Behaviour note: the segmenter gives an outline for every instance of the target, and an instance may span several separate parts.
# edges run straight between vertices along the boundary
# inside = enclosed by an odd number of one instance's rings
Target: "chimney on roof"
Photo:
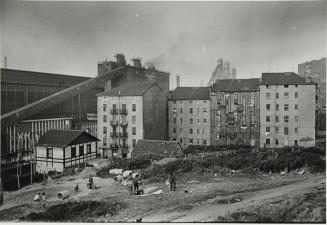
[[[126,62],[125,57],[122,53],[118,53],[117,55],[116,53],[116,57],[115,55],[117,62],[118,66],[126,66]]]
[[[176,79],[177,87],[180,87],[180,76],[178,75],[177,74]]]
[[[146,64],[148,65],[148,68],[150,70],[155,70],[155,64],[151,62]]]
[[[142,68],[141,59],[142,58],[134,58],[132,59],[133,63],[133,66],[137,68]]]

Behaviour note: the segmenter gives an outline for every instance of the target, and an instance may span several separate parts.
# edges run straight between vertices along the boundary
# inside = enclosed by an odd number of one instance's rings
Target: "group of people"
[[[43,202],[43,205],[45,209],[46,201],[46,196],[45,192],[42,192],[42,196],[41,193],[40,192],[36,194],[34,198],[34,201],[37,202]]]
[[[127,178],[127,182],[129,182],[129,191],[132,196],[133,194],[137,195],[141,194],[141,191],[139,189],[140,178],[139,174],[136,174],[133,178],[133,174],[131,173],[130,173]]]

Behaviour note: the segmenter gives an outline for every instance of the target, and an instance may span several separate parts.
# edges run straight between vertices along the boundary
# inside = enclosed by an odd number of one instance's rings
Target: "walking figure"
[[[176,178],[173,174],[172,172],[171,172],[168,179],[170,184],[170,191],[176,191]]]

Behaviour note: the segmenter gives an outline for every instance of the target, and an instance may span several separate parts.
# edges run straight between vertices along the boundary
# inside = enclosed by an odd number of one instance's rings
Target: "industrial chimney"
[[[115,55],[117,62],[118,66],[126,66],[126,62],[125,57],[122,53],[118,53],[117,55],[116,53],[116,57]]]
[[[176,77],[176,81],[177,87],[180,87],[180,76],[178,74]]]
[[[141,59],[139,58],[134,58],[132,59],[133,63],[133,66],[137,68],[142,68]]]

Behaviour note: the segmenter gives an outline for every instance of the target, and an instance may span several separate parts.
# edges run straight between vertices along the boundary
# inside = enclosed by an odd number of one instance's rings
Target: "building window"
[[[207,123],[207,119],[204,119],[203,123],[206,124]]]
[[[206,145],[206,139],[203,139],[203,145]]]
[[[278,147],[279,141],[278,139],[277,139],[275,139],[275,145],[277,145]]]
[[[182,113],[182,107],[180,110],[180,113]]]
[[[295,104],[295,110],[298,110],[298,104]]]
[[[203,101],[203,103],[207,103],[207,101]]]
[[[105,114],[103,117],[103,122],[107,122],[107,116]]]
[[[189,129],[189,133],[192,134],[193,134],[193,129]]]
[[[201,109],[197,108],[197,114],[199,114],[200,110]]]
[[[104,126],[103,129],[103,134],[107,134],[107,127]]]
[[[132,139],[132,146],[135,147],[136,145],[136,139]]]
[[[190,124],[193,124],[193,118],[190,118]]]
[[[284,111],[288,111],[289,104],[288,106],[288,104],[284,104]]]
[[[288,85],[284,85],[284,88],[288,88]]]
[[[90,154],[91,154],[91,144],[89,144],[91,143],[87,144],[87,153]]]
[[[103,104],[103,111],[106,112],[107,110],[107,104]]]
[[[270,145],[270,139],[268,137],[266,140],[266,145]]]
[[[132,104],[132,111],[135,112],[136,110],[136,104]]]
[[[270,93],[266,93],[266,99],[270,99]]]
[[[276,104],[276,111],[279,111],[279,104]]]
[[[173,108],[173,113],[175,114],[177,110],[175,109],[177,108]]]
[[[278,134],[279,132],[279,128],[277,126],[275,129],[275,133]]]
[[[295,122],[298,122],[298,116],[296,114],[295,118]]]
[[[103,138],[103,146],[107,146],[107,139],[105,135]]]
[[[75,158],[76,156],[76,146],[72,146],[71,149],[71,158]]]
[[[136,135],[136,127],[132,127],[132,135]]]
[[[47,147],[46,150],[47,158],[53,158],[53,148],[51,147]]]
[[[270,132],[270,127],[266,127],[266,132]]]
[[[136,116],[132,116],[132,123],[135,124],[136,122]],[[176,122],[176,118],[174,118],[175,120]]]
[[[183,118],[180,118],[180,124],[184,123],[183,122]]]
[[[193,114],[193,108],[190,108],[190,114]]]
[[[295,96],[293,97],[298,98],[298,92],[295,92]]]
[[[79,145],[79,156],[83,156],[84,154],[84,145]]]
[[[279,117],[277,116],[275,116],[275,121],[278,122],[279,122]]]
[[[172,138],[173,141],[176,141],[176,138]]]
[[[200,124],[200,119],[198,119],[197,122],[197,124]]]
[[[270,111],[270,104],[266,104],[266,110],[269,111]]]
[[[270,85],[266,85],[266,88],[269,89],[270,89]]]
[[[287,99],[289,98],[289,93],[288,92],[284,92],[284,98]]]
[[[192,144],[193,144],[193,139],[189,139],[189,143]]]
[[[176,133],[176,128],[173,128],[173,133]]]
[[[173,104],[176,104],[176,100],[175,101],[174,99]]]
[[[176,118],[173,118],[173,123],[176,124]]]
[[[288,127],[285,127],[284,130],[284,135],[288,135]]]
[[[299,128],[295,127],[295,133],[298,133],[298,129]]]
[[[180,143],[182,143],[182,138],[180,138]]]
[[[203,113],[207,113],[207,108],[203,108]]]
[[[199,134],[199,129],[197,129],[197,134]]]
[[[266,116],[266,122],[270,122],[270,116]]]
[[[288,116],[284,116],[284,122],[287,122],[285,123],[289,122],[289,117]]]
[[[276,99],[279,99],[279,93],[276,93]]]

